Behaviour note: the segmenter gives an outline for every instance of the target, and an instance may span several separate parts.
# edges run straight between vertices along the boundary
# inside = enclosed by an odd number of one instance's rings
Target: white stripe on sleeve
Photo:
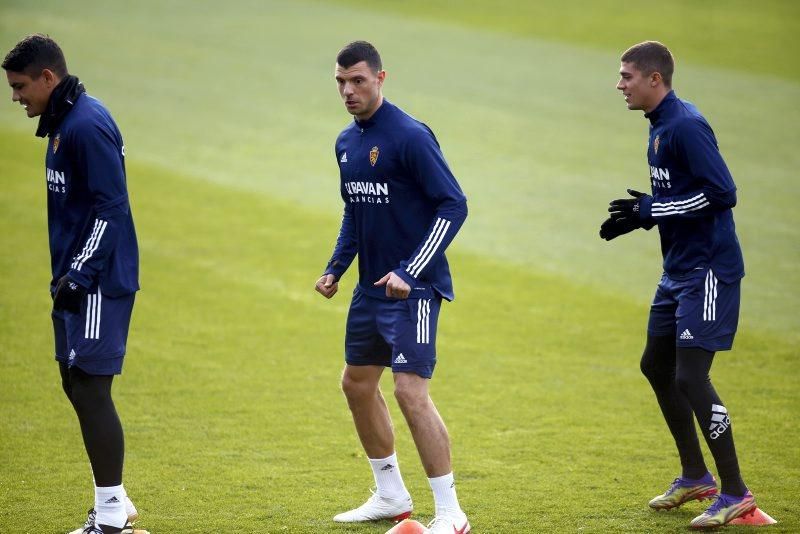
[[[72,268],[80,271],[85,261],[91,258],[91,257],[98,248],[104,232],[107,226],[107,222],[97,219],[95,223],[100,222],[99,226],[95,226],[95,230],[84,248],[84,250],[81,255],[73,261]],[[88,252],[86,247],[90,247]]]
[[[651,215],[654,217],[682,214],[701,209],[710,205],[710,203],[702,192],[700,194],[688,199],[680,201],[673,201],[664,203],[654,202],[651,207]]]
[[[425,246],[414,261],[408,266],[406,270],[412,277],[416,278],[426,266],[429,262],[442,242],[451,224],[450,221],[439,218]],[[440,220],[443,224],[439,225]],[[438,231],[436,227],[438,224]]]

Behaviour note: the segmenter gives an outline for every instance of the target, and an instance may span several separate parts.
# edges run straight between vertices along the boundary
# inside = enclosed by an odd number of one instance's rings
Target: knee
[[[674,378],[674,374],[670,368],[658,364],[658,363],[651,353],[646,349],[640,362],[640,369],[642,373],[653,386],[661,385],[665,385],[671,382]]]
[[[399,381],[395,385],[394,395],[403,412],[416,412],[425,406],[428,399],[427,392],[417,387],[410,383]]]
[[[679,369],[675,379],[677,386],[681,392],[688,396],[690,392],[696,391],[703,387],[708,383],[710,383],[710,377],[706,374],[693,373],[684,369]]]
[[[70,399],[77,413],[87,413],[95,410],[104,408],[107,404],[112,403],[110,393],[110,387],[104,382],[106,381],[99,379],[71,380],[70,385]]]
[[[675,358],[675,353],[674,342],[671,337],[667,338],[661,338],[649,337],[640,362],[640,369],[642,373],[653,386],[665,386],[671,383],[675,377],[675,370],[674,366]]]
[[[349,403],[358,402],[375,395],[377,391],[377,384],[370,381],[363,380],[359,380],[345,373],[342,378],[341,387],[342,390]]]

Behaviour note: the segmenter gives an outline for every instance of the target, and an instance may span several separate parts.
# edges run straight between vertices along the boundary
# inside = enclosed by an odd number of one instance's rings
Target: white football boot
[[[471,527],[466,516],[462,510],[447,510],[438,512],[434,519],[426,526],[430,534],[469,534],[471,531]]]
[[[393,499],[379,496],[375,491],[372,496],[362,505],[352,510],[337,515],[332,519],[336,522],[346,523],[385,520],[389,520],[397,522],[410,517],[413,509],[412,499],[409,494],[405,498]]]
[[[69,534],[81,534],[86,530],[91,528],[95,523],[96,513],[93,507],[88,511],[87,518],[83,526],[70,532]],[[128,516],[128,521],[132,524],[138,519],[139,515],[136,508],[128,496],[125,497],[126,512]]]

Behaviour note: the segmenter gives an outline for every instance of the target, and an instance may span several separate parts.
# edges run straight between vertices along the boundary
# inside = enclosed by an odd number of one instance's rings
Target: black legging
[[[696,417],[707,444],[713,456],[721,481],[722,493],[740,496],[747,491],[740,475],[730,420],[722,402],[711,383],[709,373],[715,353],[701,348],[676,348],[674,336],[649,336],[641,361],[641,369],[653,388],[663,415],[672,434],[679,452],[684,477],[696,479],[702,477],[707,471],[700,448],[692,416]]]
[[[116,486],[121,484],[124,455],[124,437],[122,427],[111,396],[112,376],[99,376],[89,375],[75,366],[69,367],[63,363],[59,363],[63,389],[73,406],[78,417],[85,446],[93,471],[96,485],[100,487]]]

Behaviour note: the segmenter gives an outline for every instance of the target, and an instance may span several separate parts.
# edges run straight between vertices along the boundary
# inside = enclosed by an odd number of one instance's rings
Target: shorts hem
[[[122,358],[126,355],[126,351],[121,352],[106,354],[98,356],[85,357],[79,356],[77,358],[84,362],[93,362],[111,360]],[[55,355],[55,360],[64,363],[69,363],[69,357],[65,357],[57,355]]]
[[[711,352],[728,351],[732,349],[733,345],[733,340],[730,340],[730,342],[713,340],[708,341],[682,342],[676,344],[676,348],[700,348]]]
[[[423,378],[432,379],[433,369],[427,368],[411,368],[407,367],[399,368],[392,367],[392,373],[412,373],[417,375]]]
[[[386,363],[373,362],[357,361],[352,361],[345,358],[345,364],[353,366],[372,366],[387,367],[391,367],[391,363],[386,362]]]

